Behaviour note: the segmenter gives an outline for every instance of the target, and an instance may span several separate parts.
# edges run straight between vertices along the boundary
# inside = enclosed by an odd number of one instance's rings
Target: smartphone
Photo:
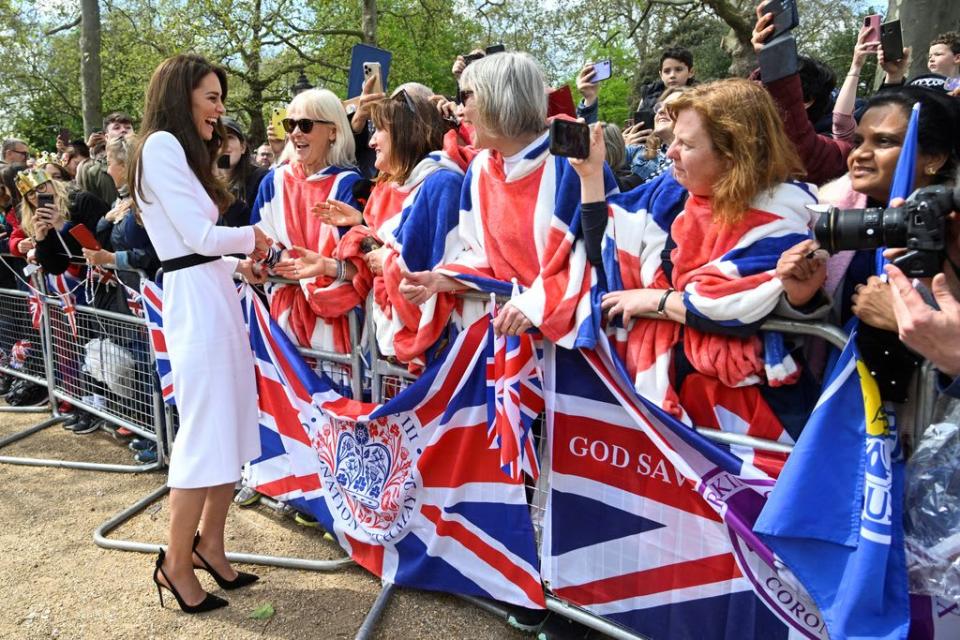
[[[218,157],[216,164],[217,169],[230,169],[230,154],[223,154]]]
[[[556,156],[578,158],[582,159],[589,157],[590,139],[590,132],[589,127],[586,123],[560,119],[554,119],[550,124],[550,140],[549,151]]]
[[[381,79],[381,67],[379,62],[363,62],[363,72],[364,84],[368,81],[371,76],[375,77],[372,90],[375,93],[383,93],[384,89]]]
[[[38,208],[48,208],[52,209],[54,206],[54,198],[53,194],[41,193],[37,195]]]
[[[491,55],[497,53],[504,52],[506,51],[505,44],[499,43],[486,47],[485,50],[486,55]]]
[[[878,14],[874,14],[864,17],[864,26],[867,30],[867,31],[864,41],[866,43],[878,43],[880,40],[880,29],[882,16]]]
[[[72,226],[69,230],[69,233],[76,239],[82,248],[93,250],[100,250],[102,247],[93,234],[87,227],[81,224]]]
[[[640,125],[640,130],[652,129],[654,124],[655,113],[653,109],[649,108],[642,108],[637,110],[634,117],[634,121],[636,125]]]
[[[764,83],[769,83],[797,73],[799,68],[796,41],[791,33],[787,33],[764,44],[758,56],[761,78]]]
[[[884,56],[885,61],[899,61],[903,59],[903,40],[900,20],[894,20],[880,25],[880,41]]]
[[[796,0],[770,0],[763,9],[767,13],[773,13],[774,17],[773,21],[774,29],[773,33],[767,39],[768,42],[797,27],[799,23],[799,15]]]
[[[594,62],[593,65],[594,75],[592,81],[594,83],[606,80],[611,77],[611,60],[609,59]]]
[[[377,239],[371,236],[367,236],[360,241],[359,246],[362,253],[366,254],[371,252],[384,246],[378,242]]]
[[[279,140],[286,140],[286,132],[283,127],[282,122],[287,116],[287,113],[285,107],[274,107],[271,116],[271,124],[273,128],[274,134]]]

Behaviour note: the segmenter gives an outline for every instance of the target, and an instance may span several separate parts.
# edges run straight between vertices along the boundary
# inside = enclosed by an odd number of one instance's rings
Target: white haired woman
[[[357,271],[353,264],[336,260],[332,256],[339,240],[345,229],[323,223],[315,214],[330,203],[340,202],[359,207],[354,195],[354,187],[361,177],[355,168],[355,143],[345,110],[337,97],[326,89],[312,89],[298,94],[289,105],[283,125],[288,134],[289,163],[274,168],[262,180],[251,218],[282,250],[300,246],[320,254],[322,261],[319,276],[301,279],[299,285],[283,285],[272,288],[270,295],[270,313],[293,340],[303,347],[348,353],[351,347],[347,315],[351,310],[364,302],[364,296],[353,288],[348,280]]]
[[[524,290],[507,304],[495,319],[494,330],[501,334],[516,335],[537,326],[547,338],[567,348],[592,344],[588,304],[583,304],[590,287],[589,266],[579,242],[579,179],[565,158],[553,156],[549,151],[545,81],[541,67],[527,54],[513,52],[490,55],[468,66],[461,77],[462,121],[475,127],[475,145],[483,150],[473,160],[464,180],[458,238],[444,265],[434,270],[407,274],[400,290],[417,305],[436,292],[476,288],[476,276],[508,282],[515,278]],[[608,168],[605,173],[607,191],[616,191],[616,184]]]

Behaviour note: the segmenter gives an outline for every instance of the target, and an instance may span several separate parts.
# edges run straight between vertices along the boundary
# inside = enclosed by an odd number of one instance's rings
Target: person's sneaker
[[[320,526],[318,520],[311,515],[298,511],[297,511],[294,517],[295,522],[296,522],[302,526],[314,528],[319,528]]]
[[[148,439],[144,438],[136,438],[129,443],[128,446],[129,449],[135,452],[143,451],[151,448],[155,446],[154,442]]]
[[[154,448],[139,451],[134,457],[136,462],[142,464],[149,464],[157,462],[157,450]]]
[[[251,506],[258,502],[261,496],[257,491],[247,486],[243,486],[237,493],[234,498],[234,503],[241,507]]]
[[[83,435],[90,434],[100,429],[101,423],[101,419],[89,413],[84,413],[69,430],[73,431],[76,435]]]

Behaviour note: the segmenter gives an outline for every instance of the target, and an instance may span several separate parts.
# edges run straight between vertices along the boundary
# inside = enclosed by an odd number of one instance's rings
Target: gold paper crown
[[[34,165],[42,169],[45,165],[50,164],[56,165],[62,169],[63,165],[59,156],[47,151],[43,151],[37,158]]]
[[[40,185],[51,180],[49,176],[41,169],[30,169],[19,172],[15,179],[16,186],[21,195],[25,196],[29,193],[34,190]]]

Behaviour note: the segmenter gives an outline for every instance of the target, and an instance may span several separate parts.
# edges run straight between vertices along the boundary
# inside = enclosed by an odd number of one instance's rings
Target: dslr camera
[[[815,228],[815,237],[822,247],[831,253],[846,250],[875,249],[881,247],[906,248],[907,252],[892,261],[909,277],[931,277],[941,271],[945,254],[947,217],[953,211],[960,211],[960,186],[955,188],[937,185],[916,190],[901,207],[854,209],[840,209],[832,207],[818,219]]]

